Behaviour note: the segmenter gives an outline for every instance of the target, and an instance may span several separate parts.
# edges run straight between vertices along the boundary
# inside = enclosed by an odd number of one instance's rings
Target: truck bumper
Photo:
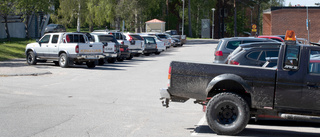
[[[142,52],[145,53],[154,53],[158,51],[157,49],[146,49]]]
[[[170,99],[171,98],[169,93],[167,89],[168,88],[161,88],[160,91],[160,100],[162,100],[162,105],[167,108],[169,107],[169,103]]]
[[[143,52],[143,50],[141,49],[130,49],[129,51],[134,54],[142,54]]]
[[[77,56],[76,59],[81,60],[95,60],[106,57],[103,55],[79,55],[81,56]]]
[[[117,53],[104,53],[105,57],[108,58],[113,58],[117,57]]]

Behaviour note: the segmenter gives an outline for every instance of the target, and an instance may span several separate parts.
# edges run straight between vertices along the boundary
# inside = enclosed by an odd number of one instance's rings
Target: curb
[[[43,72],[41,73],[32,73],[18,74],[0,74],[0,77],[4,77],[15,76],[37,76],[41,75],[52,74],[51,72]]]

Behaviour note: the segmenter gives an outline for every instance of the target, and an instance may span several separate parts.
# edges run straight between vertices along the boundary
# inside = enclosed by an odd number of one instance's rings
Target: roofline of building
[[[299,6],[301,7],[271,7],[271,11],[283,9],[306,9],[308,7],[308,9],[320,9],[320,6]]]

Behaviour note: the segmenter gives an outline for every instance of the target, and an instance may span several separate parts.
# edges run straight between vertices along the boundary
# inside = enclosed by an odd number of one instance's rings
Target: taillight
[[[170,87],[171,73],[171,71],[172,67],[170,65],[168,73],[168,85],[166,86]]]
[[[215,54],[215,56],[223,56],[223,55],[222,51],[216,51]]]
[[[121,44],[124,45],[124,41],[122,41]]]
[[[114,47],[114,52],[117,52],[117,48],[115,44]]]
[[[79,53],[79,47],[80,46],[76,45],[75,50],[76,53]]]
[[[230,60],[230,64],[235,65],[240,65],[240,63],[236,61],[232,60]]]
[[[131,41],[133,40],[131,36],[129,35],[128,35],[130,39],[128,40]]]
[[[156,43],[156,47],[157,49],[157,45]]]
[[[105,54],[105,45],[103,45],[103,51]]]
[[[121,49],[119,50],[123,52],[125,50],[123,48],[119,48]]]

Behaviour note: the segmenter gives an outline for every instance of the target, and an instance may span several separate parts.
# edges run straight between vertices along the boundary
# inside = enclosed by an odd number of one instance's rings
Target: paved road
[[[213,54],[217,41],[207,40],[195,40],[189,42],[182,47],[172,48],[166,52],[158,56],[154,55],[135,58],[133,60],[98,66],[94,69],[87,69],[85,65],[81,66],[74,66],[70,68],[61,68],[51,63],[40,63],[36,66],[32,66],[36,71],[47,72],[51,72],[44,75],[28,76],[21,75],[15,76],[0,77],[0,136],[11,137],[20,137],[24,136],[41,137],[50,137],[54,136],[65,137],[84,137],[91,136],[98,137],[102,136],[111,137],[165,137],[206,136],[217,136],[207,125],[205,120],[204,113],[201,106],[193,103],[194,99],[184,103],[171,103],[169,108],[163,108],[160,103],[158,88],[166,87],[169,63],[173,60],[188,61],[210,63],[213,61]],[[256,122],[252,121],[240,135],[241,136],[320,136],[320,125],[313,123],[290,122],[276,121],[268,121]],[[13,71],[23,71],[24,67],[31,67],[22,65],[22,66]]]

